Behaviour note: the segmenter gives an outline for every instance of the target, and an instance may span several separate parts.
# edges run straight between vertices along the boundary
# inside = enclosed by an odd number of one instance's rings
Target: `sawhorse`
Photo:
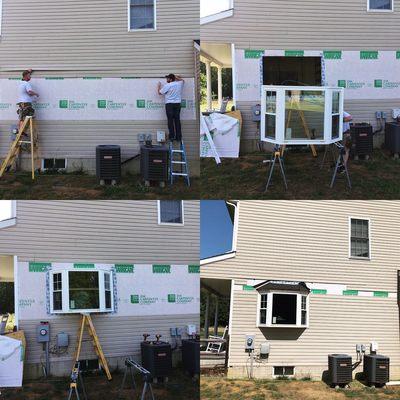
[[[349,189],[352,189],[352,186],[348,170],[347,161],[343,160],[346,152],[345,146],[341,144],[337,143],[336,145],[339,149],[339,154],[336,162],[335,167],[330,186],[330,188],[333,188],[336,178],[337,175],[339,171],[339,168],[343,167],[345,171],[346,176]]]
[[[274,169],[276,162],[280,163],[279,164],[281,173],[285,187],[286,190],[287,188],[287,183],[285,173],[283,156],[281,151],[278,145],[275,145],[274,150],[273,152],[270,160],[264,161],[264,163],[270,163],[270,167],[266,187],[264,192],[267,192],[271,182]]]
[[[81,400],[79,394],[79,390],[78,386],[79,382],[82,388],[83,400],[87,400],[87,397],[81,371],[80,370],[80,363],[76,362],[72,370],[71,375],[71,380],[68,398],[67,400],[72,400],[72,397],[74,393],[75,395],[77,400]]]

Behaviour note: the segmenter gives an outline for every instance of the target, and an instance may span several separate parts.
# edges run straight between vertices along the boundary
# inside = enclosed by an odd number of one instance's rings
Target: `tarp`
[[[212,113],[209,115],[204,117],[204,121],[202,124],[203,130],[207,128],[211,134],[217,151],[220,157],[231,158],[239,158],[241,125],[241,117],[240,112],[236,111],[228,114]],[[201,132],[200,145],[201,157],[215,157],[212,151],[206,135]]]
[[[0,336],[0,388],[9,387],[22,387],[23,370],[24,348],[21,340],[17,340],[6,336]]]
[[[68,120],[72,121],[79,120],[166,120],[164,96],[159,95],[156,88],[158,80],[154,79],[98,78],[36,78],[31,81],[33,89],[38,92],[40,96],[34,104],[38,120],[55,120],[59,121]],[[0,79],[0,120],[13,120],[17,119],[16,108],[19,80],[11,79]],[[194,79],[186,79],[183,92],[181,120],[196,120]]]

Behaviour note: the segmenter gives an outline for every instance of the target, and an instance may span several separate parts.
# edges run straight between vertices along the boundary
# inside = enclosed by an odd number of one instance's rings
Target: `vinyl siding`
[[[184,328],[186,324],[195,324],[199,327],[199,314],[191,315],[173,315],[165,316],[161,315],[134,317],[112,317],[105,315],[92,315],[93,322],[100,340],[104,353],[107,358],[114,357],[123,357],[132,356],[136,359],[140,359],[140,343],[143,339],[142,333],[150,333],[153,340],[155,334],[162,334],[162,340],[171,341],[169,327],[180,327]],[[69,345],[68,354],[61,356],[57,356],[51,355],[50,362],[66,362],[65,372],[70,371],[70,364],[68,361],[72,360],[75,354],[76,347],[77,335],[79,329],[80,315],[69,315],[51,321],[51,342],[56,343],[56,335],[60,332],[68,333],[69,337]],[[26,362],[29,364],[34,363],[39,363],[43,354],[42,344],[36,343],[36,327],[40,321],[36,320],[25,320],[20,322],[20,327],[25,333],[27,340]],[[81,355],[81,359],[92,359],[96,357],[92,344],[86,330]]]
[[[317,378],[327,366],[327,356],[331,353],[350,353],[355,360],[355,344],[362,343],[367,345],[372,341],[378,341],[379,353],[391,357],[392,377],[398,379],[400,370],[399,309],[396,298],[325,295],[310,294],[309,325],[308,329],[257,328],[257,291],[242,290],[241,285],[247,284],[249,280],[284,280],[346,285],[348,290],[356,290],[397,292],[397,272],[399,268],[400,250],[398,243],[400,232],[400,202],[383,201],[240,201],[237,248],[236,257],[201,266],[201,278],[234,280],[233,308],[230,344],[230,365],[238,376],[246,376],[247,355],[244,351],[245,334],[255,334],[256,352],[261,343],[267,341],[271,343],[271,354],[267,361],[256,363],[256,368],[265,370],[260,376],[270,377],[272,365],[293,365],[300,368],[303,374],[309,373]],[[371,260],[349,259],[349,217],[370,218]]]
[[[36,121],[39,134],[39,153],[41,158],[62,158],[73,159],[79,168],[79,159],[91,159],[93,165],[87,167],[94,169],[96,145],[111,143],[121,145],[122,159],[127,159],[139,153],[140,149],[138,139],[138,133],[151,133],[155,142],[157,129],[168,133],[167,121],[100,121],[53,121]],[[199,158],[198,121],[182,121],[182,130],[190,166],[190,172],[195,175],[199,175]],[[0,135],[0,158],[6,157],[10,144],[10,135],[7,133]],[[10,132],[10,126],[16,121],[0,121],[0,132]]]
[[[378,128],[378,124],[375,117],[375,111],[386,111],[389,121],[391,118],[393,108],[397,108],[400,101],[400,99],[373,99],[371,100],[345,100],[344,106],[345,110],[351,114],[353,118],[353,122],[367,122],[372,124],[376,131]],[[241,111],[243,118],[242,140],[259,140],[259,135],[256,122],[253,122],[251,107],[256,104],[260,104],[260,101],[249,102],[237,102],[237,108]],[[383,137],[377,139],[376,145],[382,145]]]
[[[2,34],[0,41],[0,71],[19,71],[30,67],[42,73],[49,71],[67,76],[78,76],[95,73],[104,75],[127,74],[138,77],[159,77],[171,72],[175,72],[190,77],[194,77],[193,48],[193,40],[199,39],[199,0],[157,0],[157,30],[144,32],[128,32],[128,0],[104,0],[100,2],[80,0],[70,0],[66,2],[55,2],[51,0],[38,0],[33,3],[27,0],[3,0]]]
[[[19,261],[68,262],[121,263],[199,264],[199,201],[184,201],[185,222],[184,226],[158,225],[157,201],[17,201],[17,225],[0,231],[0,254],[17,255]]]
[[[398,28],[400,21],[400,2],[395,1],[395,11],[390,13],[367,12],[367,0],[340,0],[336,1],[290,0],[283,2],[279,0],[234,0],[234,16],[201,26],[201,40],[206,42],[233,43],[242,48],[291,49],[330,49],[355,50],[362,49],[397,50],[399,46],[400,32]]]

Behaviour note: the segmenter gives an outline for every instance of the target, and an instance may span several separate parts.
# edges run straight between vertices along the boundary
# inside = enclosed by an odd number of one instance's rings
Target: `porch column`
[[[221,108],[222,104],[223,95],[222,94],[222,66],[217,66],[218,70],[218,98],[219,108]]]
[[[210,110],[212,109],[212,88],[211,69],[211,62],[207,60],[205,63],[206,65],[206,91],[207,105],[207,109]]]
[[[218,321],[219,303],[219,298],[220,297],[216,296],[215,305],[214,323],[214,335],[217,336],[218,334]]]
[[[204,324],[204,330],[205,338],[208,338],[209,336],[209,309],[210,295],[208,291],[207,290],[206,301],[205,317]]]

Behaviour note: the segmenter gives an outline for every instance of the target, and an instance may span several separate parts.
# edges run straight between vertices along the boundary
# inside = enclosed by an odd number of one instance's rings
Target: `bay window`
[[[67,270],[50,272],[50,308],[52,313],[70,313],[93,312],[109,312],[113,311],[113,289],[112,272],[102,270],[84,271],[79,271],[71,269]]]

